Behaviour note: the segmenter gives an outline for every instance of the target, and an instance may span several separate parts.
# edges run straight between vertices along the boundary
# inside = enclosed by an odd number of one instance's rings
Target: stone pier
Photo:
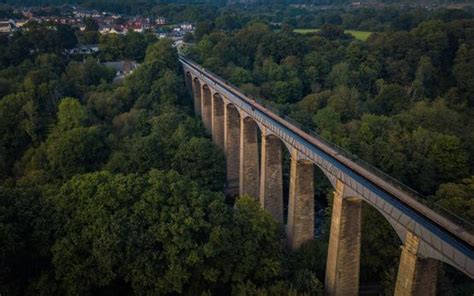
[[[201,97],[202,99],[201,92],[201,85],[198,79],[196,77],[193,81],[193,88],[194,106],[194,110],[196,115],[200,116],[201,114]]]
[[[330,231],[325,282],[325,291],[326,295],[330,295],[343,296],[358,295],[359,291],[360,258],[361,240],[361,200],[356,198],[348,198],[344,196],[344,184],[338,180],[336,184],[336,189],[334,195]]]
[[[208,134],[212,134],[212,101],[211,92],[210,88],[206,85],[205,84],[202,88],[202,98],[201,102],[202,118],[203,123],[205,128],[208,133]]]
[[[193,96],[194,96],[193,90],[192,79],[191,75],[188,71],[185,75],[186,88],[187,88],[189,94]]]
[[[220,148],[224,150],[224,105],[222,97],[218,94],[214,94],[212,102],[212,138],[214,143]]]
[[[262,131],[261,156],[261,165],[260,188],[260,205],[271,214],[279,223],[283,224],[283,189],[282,166],[282,143],[278,138],[272,135],[268,135],[265,130]]]
[[[258,128],[254,120],[249,117],[241,118],[240,156],[240,187],[239,194],[241,195],[248,194],[258,200],[259,195],[259,161],[258,138]]]
[[[234,196],[239,194],[239,173],[240,165],[239,167],[240,151],[240,117],[236,107],[230,104],[224,105],[224,143],[225,147],[224,151],[226,159],[227,173],[227,190],[228,194]]]
[[[420,240],[417,236],[410,232],[407,232],[406,238],[402,250],[394,295],[399,296],[410,296],[415,295],[432,296],[436,295],[437,279],[438,276],[439,262],[434,259],[421,257],[418,253]]]
[[[289,245],[293,249],[297,249],[303,243],[314,238],[314,171],[313,164],[305,160],[299,160],[298,153],[296,150],[292,152],[291,160],[290,179],[289,206],[288,211],[288,226],[287,233]]]

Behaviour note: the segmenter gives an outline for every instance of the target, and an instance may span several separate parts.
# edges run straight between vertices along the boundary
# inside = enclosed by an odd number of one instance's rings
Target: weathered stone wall
[[[196,115],[201,116],[201,85],[198,79],[196,77],[193,81],[193,88],[194,106],[194,110]]]
[[[418,254],[420,243],[420,239],[409,231],[407,234],[402,250],[396,284],[395,289],[395,295],[398,296],[420,295],[427,296],[436,295],[437,277],[438,276],[439,262],[433,259],[420,257]]]
[[[258,200],[259,194],[259,161],[258,138],[258,128],[254,120],[250,117],[241,118],[240,156],[240,173],[239,177],[240,183],[240,196],[247,194]]]
[[[326,269],[325,290],[327,295],[358,295],[359,289],[360,260],[361,238],[361,200],[354,198],[348,198],[344,196],[344,185],[341,181],[337,181],[333,201],[327,263]]]
[[[224,105],[222,97],[218,94],[214,94],[212,101],[212,138],[214,143],[220,148],[224,151]]]
[[[280,140],[276,137],[272,135],[267,135],[265,130],[262,131],[261,156],[261,166],[260,189],[260,205],[271,214],[279,223],[283,224],[284,221],[283,216],[283,185],[282,162],[282,145]]]
[[[303,243],[314,238],[314,233],[314,169],[312,163],[306,161],[298,160],[298,151],[293,151],[291,160],[290,179],[289,207],[288,210],[288,236],[289,244],[292,249],[297,249]]]
[[[202,120],[205,128],[208,133],[208,134],[212,134],[212,104],[211,91],[207,85],[204,85],[201,90],[202,94],[201,104],[202,114]]]
[[[240,148],[240,117],[238,112],[235,106],[229,104],[224,107],[224,143],[225,147],[224,152],[226,157],[227,175],[227,190],[230,195],[237,195],[239,192]]]

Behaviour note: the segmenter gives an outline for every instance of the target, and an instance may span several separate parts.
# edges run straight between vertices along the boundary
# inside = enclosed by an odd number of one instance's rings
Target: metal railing
[[[463,228],[470,233],[473,233],[474,229],[474,223],[469,221],[448,209],[443,207],[437,203],[424,196],[412,188],[408,186],[371,164],[320,135],[315,131],[303,125],[296,121],[267,101],[241,92],[238,87],[220,76],[210,72],[180,54],[180,58],[197,68],[203,74],[204,74],[216,83],[222,84],[220,83],[222,82],[228,87],[232,88],[231,92],[240,97],[243,97],[237,93],[239,93],[246,97],[241,99],[254,101],[267,110],[283,119],[302,131],[307,134],[328,146],[339,154],[343,156],[380,178],[394,187],[402,191],[414,199],[452,222]],[[215,81],[212,77],[216,78],[221,81]]]

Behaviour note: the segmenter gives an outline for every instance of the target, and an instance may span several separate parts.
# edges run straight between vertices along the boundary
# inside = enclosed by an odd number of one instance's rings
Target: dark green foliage
[[[133,294],[244,295],[322,295],[330,212],[327,208],[317,239],[291,254],[287,252],[280,226],[249,197],[241,197],[230,207],[224,199],[225,166],[223,154],[208,138],[200,121],[191,115],[192,102],[185,90],[182,71],[171,39],[157,41],[152,34],[99,35],[97,23],[87,18],[84,33],[64,25],[31,23],[28,30],[0,38],[0,251],[0,292],[9,295],[129,295]],[[472,15],[465,11],[412,9],[318,9],[258,3],[230,8],[207,5],[156,4],[152,1],[107,1],[84,2],[87,7],[137,14],[165,16],[169,22],[193,21],[197,23],[193,38],[196,44],[188,50],[191,57],[256,97],[261,97],[322,135],[410,185],[456,213],[472,220],[472,187],[474,134],[472,130],[473,82]],[[381,282],[388,293],[392,289],[396,273],[400,241],[385,219],[373,209],[364,206],[361,280],[365,282]],[[134,59],[142,65],[119,84],[111,84],[115,72],[98,63],[96,58],[73,62],[62,52],[78,43],[100,43],[100,60]],[[441,294],[472,294],[469,283],[450,269],[443,269],[440,285]],[[365,42],[354,40],[344,29],[377,31]],[[304,35],[293,33],[293,28],[318,27],[320,32]],[[58,9],[51,7],[32,10],[39,15],[54,15]],[[332,204],[324,198],[327,190],[316,187],[318,202]],[[13,11],[0,8],[0,14],[10,18]]]
[[[47,158],[52,171],[62,177],[70,177],[76,174],[80,174],[98,169],[106,158],[108,153],[106,145],[104,143],[104,134],[99,127],[80,127],[62,132],[58,135],[51,136],[47,141]]]
[[[53,200],[60,221],[64,223],[52,248],[52,261],[55,267],[55,274],[68,295],[83,295],[89,292],[95,287],[105,287],[111,284],[118,276],[120,266],[122,265],[125,229],[128,216],[128,210],[139,198],[145,188],[145,180],[134,175],[127,176],[113,175],[109,173],[96,173],[75,177],[63,185]]]
[[[0,186],[0,242],[2,246],[0,253],[0,289],[8,295],[18,295],[25,292],[25,284],[29,279],[30,276],[36,272],[35,263],[35,256],[38,256],[39,244],[40,243],[36,225],[40,220],[40,211],[42,211],[38,194],[35,190],[23,189],[14,189]]]
[[[224,186],[226,173],[225,170],[225,160],[222,152],[205,138],[191,138],[190,140],[181,144],[176,153],[172,162],[173,163],[172,167],[176,170],[188,176],[192,179],[197,181],[200,186],[215,191],[222,191]]]
[[[148,46],[157,41],[156,36],[149,34],[142,34],[131,31],[124,36],[113,34],[101,35],[99,40],[100,56],[103,60],[112,61],[122,59],[127,59],[142,62],[144,58]]]

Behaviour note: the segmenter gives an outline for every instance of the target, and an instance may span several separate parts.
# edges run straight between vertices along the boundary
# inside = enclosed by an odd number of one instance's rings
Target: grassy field
[[[373,32],[363,31],[349,30],[345,30],[345,33],[353,35],[354,37],[355,38],[359,40],[366,41],[372,33]],[[303,34],[317,32],[321,29],[295,29],[294,32]]]

